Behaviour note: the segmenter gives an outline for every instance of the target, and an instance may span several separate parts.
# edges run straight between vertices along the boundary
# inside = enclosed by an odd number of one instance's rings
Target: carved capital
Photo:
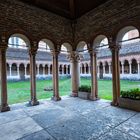
[[[1,36],[0,43],[0,47],[1,51],[6,51],[7,47],[8,49],[8,44],[6,40],[5,36]]]
[[[32,55],[36,55],[37,54],[38,46],[37,42],[35,40],[32,44],[31,48],[29,48],[29,54]]]
[[[83,55],[78,54],[78,53],[74,51],[68,55],[67,58],[68,60],[69,58],[70,62],[79,62],[81,60],[82,56]]]

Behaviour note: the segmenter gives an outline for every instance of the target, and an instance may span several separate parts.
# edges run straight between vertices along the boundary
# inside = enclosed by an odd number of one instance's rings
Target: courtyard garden
[[[8,82],[8,100],[9,104],[11,104],[28,101],[30,100],[30,82],[28,81],[19,81],[17,82]],[[53,93],[53,91],[46,91],[43,89],[51,89],[52,87],[52,80],[37,80],[36,87],[37,85],[37,98],[40,99],[44,99],[52,97]],[[99,97],[103,99],[113,100],[112,99],[112,81],[110,80],[98,80],[98,89]],[[70,95],[71,91],[71,79],[69,78],[64,78],[66,79],[61,79],[59,82],[59,90],[60,96],[66,95]],[[135,88],[139,88],[140,86],[140,82],[138,81],[131,81],[121,80],[121,90],[127,90]],[[91,83],[91,79],[81,78],[81,85],[90,85]]]

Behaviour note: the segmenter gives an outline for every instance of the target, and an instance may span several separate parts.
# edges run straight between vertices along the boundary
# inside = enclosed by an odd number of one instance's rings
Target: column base
[[[8,105],[6,106],[0,106],[0,112],[3,112],[10,111],[10,107]]]
[[[29,100],[29,105],[32,106],[34,106],[39,105],[39,101],[35,100],[31,100],[30,102]]]
[[[50,99],[54,101],[60,101],[61,99],[61,97],[58,97],[54,96]]]
[[[117,102],[113,102],[112,100],[111,105],[114,106],[118,106],[120,104]]]
[[[99,100],[100,99],[92,96],[90,96],[90,100],[95,101]]]
[[[72,92],[70,96],[71,97],[78,97],[78,93]]]

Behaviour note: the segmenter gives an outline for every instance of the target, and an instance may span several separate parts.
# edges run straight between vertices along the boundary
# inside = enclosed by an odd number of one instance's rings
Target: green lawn
[[[24,81],[26,82],[8,82],[8,99],[10,104],[27,101],[31,100],[30,99],[30,85],[29,81]],[[112,98],[112,81],[110,80],[98,80],[98,85],[99,97],[104,99],[108,99],[111,100]],[[44,88],[48,87],[52,87],[52,80],[38,80],[37,83],[37,98],[39,99],[43,99],[51,97],[53,93],[52,92],[44,91]],[[60,93],[61,97],[63,95],[69,95],[71,92],[71,80],[69,79],[62,79],[64,80],[60,80],[59,85]],[[139,88],[140,84],[140,82],[128,81],[121,81],[121,89],[125,90],[135,88]],[[81,81],[81,85],[89,85],[91,84],[89,79],[86,79],[82,78]]]

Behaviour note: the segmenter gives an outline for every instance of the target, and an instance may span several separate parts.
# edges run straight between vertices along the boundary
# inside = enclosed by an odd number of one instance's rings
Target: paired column
[[[72,92],[71,96],[73,97],[77,97],[78,95],[78,91],[80,83],[80,69],[79,64],[80,58],[79,54],[74,51],[72,52],[71,53],[68,58],[70,59],[71,65],[71,74],[72,88]]]
[[[58,50],[54,50],[52,53],[53,57],[53,95],[52,100],[57,101],[61,100],[61,97],[59,95],[59,74],[58,59],[59,51]]]
[[[7,98],[7,67],[6,60],[6,56],[7,42],[5,40],[5,39],[1,41],[0,44],[0,79],[1,97],[0,112],[2,112],[9,111],[10,109],[9,105],[8,107]]]
[[[112,44],[109,46],[112,53],[112,78],[113,82],[112,80],[113,88],[113,100],[111,104],[117,106],[119,104],[118,100],[120,96],[120,70],[119,55],[119,51],[120,47]]]
[[[92,49],[93,50],[89,50],[90,57],[91,69],[91,94],[90,99],[93,100],[97,100],[98,98],[98,93],[97,78],[97,59],[96,54],[97,52],[96,51]]]
[[[29,53],[30,57],[30,76],[31,90],[31,101],[28,103],[33,106],[34,106],[39,104],[38,100],[37,102],[36,93],[36,60],[35,56],[36,58],[37,49],[37,45],[35,42],[34,45],[31,49],[30,47]]]

